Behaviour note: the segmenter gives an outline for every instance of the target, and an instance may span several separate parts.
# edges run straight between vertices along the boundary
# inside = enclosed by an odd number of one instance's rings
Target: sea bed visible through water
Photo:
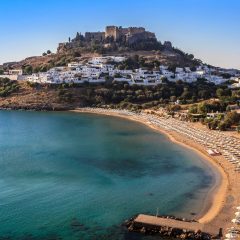
[[[139,213],[146,213],[155,214],[158,207],[160,214],[165,214],[191,218],[202,209],[207,194],[216,180],[216,174],[201,157],[193,151],[173,143],[165,136],[141,124],[120,118],[90,114],[63,112],[35,112],[1,111],[0,116],[0,237],[9,237],[9,239],[131,239],[149,238],[127,232],[121,225],[125,220]]]

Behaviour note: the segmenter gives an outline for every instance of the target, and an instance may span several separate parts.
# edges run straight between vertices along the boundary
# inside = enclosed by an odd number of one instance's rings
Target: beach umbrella
[[[236,238],[237,236],[238,235],[233,233],[229,233],[225,235],[225,237],[230,238]]]
[[[235,212],[235,215],[238,216],[240,215],[240,212]]]
[[[239,234],[240,234],[240,230],[239,230],[234,227],[230,227],[232,228],[228,228],[228,233]]]
[[[240,224],[240,220],[238,219],[232,219],[232,222],[238,224]]]

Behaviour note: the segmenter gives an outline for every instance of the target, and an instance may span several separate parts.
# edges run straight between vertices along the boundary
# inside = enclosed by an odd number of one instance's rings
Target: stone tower
[[[115,26],[106,26],[105,33],[105,38],[109,37],[113,37],[114,41],[117,41],[118,40],[120,36],[119,32],[119,28]]]

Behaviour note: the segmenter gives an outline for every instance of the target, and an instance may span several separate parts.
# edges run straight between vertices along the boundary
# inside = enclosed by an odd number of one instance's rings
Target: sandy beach
[[[219,228],[223,228],[225,233],[228,228],[233,226],[230,220],[234,217],[235,207],[239,204],[240,196],[240,185],[237,180],[239,176],[239,173],[235,172],[233,167],[231,163],[225,159],[223,155],[216,156],[212,156],[208,155],[205,148],[200,144],[195,142],[183,135],[175,131],[166,130],[155,125],[151,123],[148,119],[138,115],[132,114],[126,114],[122,111],[106,110],[100,111],[102,110],[91,108],[79,108],[81,109],[71,110],[74,112],[83,113],[87,113],[100,114],[124,118],[127,119],[139,122],[165,135],[173,142],[195,151],[204,159],[207,160],[208,166],[218,173],[218,177],[210,190],[207,195],[201,212],[197,214],[196,218],[200,223],[204,224],[204,231],[215,234],[219,232]],[[179,121],[180,125],[182,123]]]

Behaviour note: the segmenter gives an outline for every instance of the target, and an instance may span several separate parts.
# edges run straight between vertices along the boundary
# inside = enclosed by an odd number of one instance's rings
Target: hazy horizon
[[[87,31],[103,31],[106,25],[129,26],[142,26],[155,33],[160,42],[171,41],[175,47],[179,48],[185,52],[194,54],[194,56],[211,65],[229,68],[236,68],[240,69],[240,30],[237,28],[240,21],[240,17],[238,13],[240,8],[240,1],[234,0],[154,0],[149,1],[141,0],[139,2],[122,0],[120,5],[109,0],[92,0],[91,2],[84,0],[72,0],[70,5],[68,0],[52,0],[51,2],[36,0],[37,1],[25,0],[2,0],[0,3],[1,12],[0,17],[1,37],[0,42],[0,64],[5,62],[18,61],[31,56],[40,55],[49,49],[55,53],[59,42],[67,41],[68,37],[74,37],[77,31],[83,33]]]

